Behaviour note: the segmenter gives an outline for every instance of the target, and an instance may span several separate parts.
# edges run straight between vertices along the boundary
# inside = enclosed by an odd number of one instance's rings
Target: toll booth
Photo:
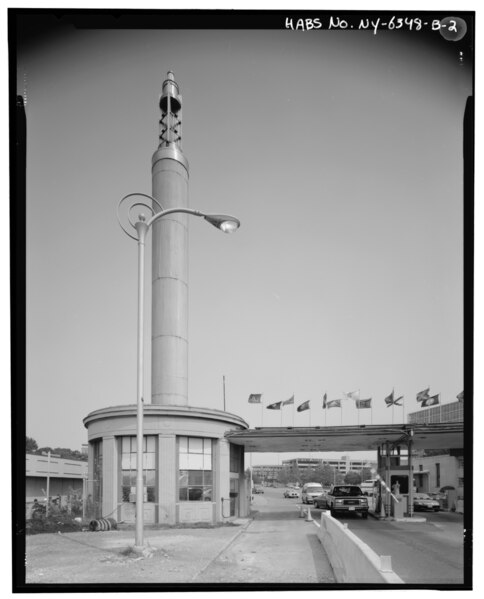
[[[411,461],[411,454],[408,447],[394,446],[386,445],[378,449],[378,472],[381,483],[379,489],[379,495],[377,503],[379,513],[389,516],[397,517],[412,516],[413,512],[413,493],[416,492]],[[412,487],[410,488],[410,477],[412,480]]]

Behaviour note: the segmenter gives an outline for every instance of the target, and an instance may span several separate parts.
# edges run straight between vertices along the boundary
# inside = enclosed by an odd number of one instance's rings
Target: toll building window
[[[212,439],[192,437],[179,437],[179,501],[212,501],[213,491],[212,450]]]
[[[121,438],[121,458],[122,502],[132,502],[136,500],[137,442],[136,436],[126,436]],[[144,498],[145,502],[156,502],[156,436],[151,435],[143,437],[143,476]]]

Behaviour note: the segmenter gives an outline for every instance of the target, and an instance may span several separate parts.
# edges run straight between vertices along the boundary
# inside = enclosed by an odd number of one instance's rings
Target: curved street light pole
[[[138,233],[138,307],[137,330],[137,433],[136,437],[137,441],[136,476],[136,519],[135,542],[135,547],[143,547],[144,543],[143,535],[144,521],[144,495],[143,472],[143,424],[144,380],[143,372],[144,364],[144,286],[145,242],[146,236],[149,229],[142,214],[135,226]]]
[[[145,214],[140,214],[137,221],[133,224],[129,218],[130,226],[137,231],[137,237],[130,233],[123,225],[119,216],[119,209],[122,203],[127,199],[134,196],[140,196],[150,199],[160,206],[157,200],[146,194],[134,193],[122,198],[118,206],[118,220],[125,233],[138,242],[138,299],[137,338],[137,422],[136,449],[137,453],[136,466],[136,511],[135,548],[141,550],[144,545],[144,501],[143,466],[143,432],[144,378],[143,374],[144,366],[144,284],[145,256],[145,244],[147,233],[154,222],[169,214],[178,213],[185,213],[203,218],[211,224],[226,233],[236,232],[240,225],[240,221],[233,216],[216,214],[206,214],[196,210],[181,207],[162,210],[154,214],[146,221]],[[153,213],[152,207],[142,202],[137,202],[133,206],[143,206]]]

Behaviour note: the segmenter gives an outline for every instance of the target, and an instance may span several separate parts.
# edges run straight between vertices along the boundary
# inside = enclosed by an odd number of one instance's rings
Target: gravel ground
[[[201,529],[170,529],[145,531],[145,541],[148,549],[143,556],[133,551],[134,539],[134,531],[81,532],[60,534],[42,534],[26,537],[26,584],[86,584],[113,583],[117,584],[150,583],[186,583],[193,582],[201,571],[205,569],[240,533],[250,521],[241,521],[239,525],[224,527]]]

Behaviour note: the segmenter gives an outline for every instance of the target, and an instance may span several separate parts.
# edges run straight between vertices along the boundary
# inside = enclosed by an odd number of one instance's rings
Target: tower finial
[[[182,129],[182,99],[179,93],[178,85],[175,80],[173,71],[169,70],[167,73],[167,77],[163,83],[162,94],[159,105],[162,113],[160,121],[161,128],[160,135],[160,147],[165,147],[175,145],[181,149]]]

